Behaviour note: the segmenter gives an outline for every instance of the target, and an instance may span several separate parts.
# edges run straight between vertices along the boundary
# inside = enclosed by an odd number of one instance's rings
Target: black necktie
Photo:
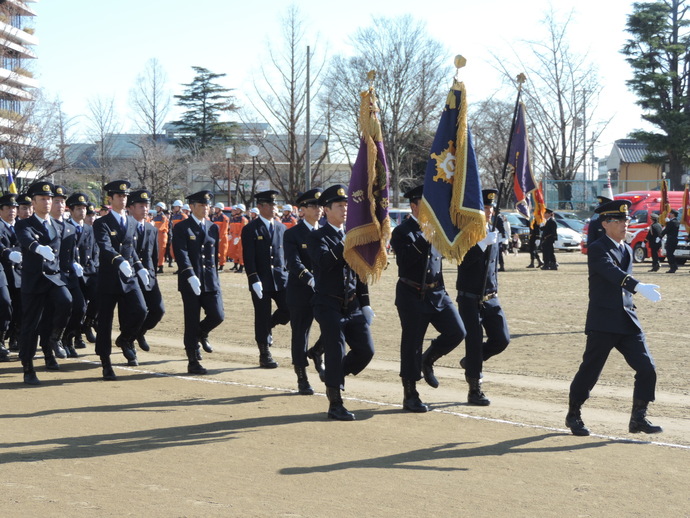
[[[143,224],[139,224],[137,230],[138,230],[138,234],[139,240],[143,239],[144,230],[144,226]]]
[[[200,235],[202,240],[206,239],[205,238],[206,231],[205,226],[205,222],[201,221],[203,222],[200,222]]]
[[[77,225],[76,228],[76,232],[78,236],[81,236],[82,230],[82,229],[81,225]]]
[[[16,233],[13,225],[8,225],[12,234],[15,235],[16,235]]]
[[[269,225],[269,232],[271,239],[273,239],[274,233],[274,227],[273,222],[270,222]]]
[[[52,239],[52,234],[51,234],[49,222],[46,220],[44,220],[43,223],[44,227],[49,238]]]
[[[127,228],[127,220],[126,218],[122,218],[121,225],[123,232],[125,232],[126,234]]]
[[[344,239],[344,235],[343,231],[339,229],[337,232],[338,235],[341,241]]]

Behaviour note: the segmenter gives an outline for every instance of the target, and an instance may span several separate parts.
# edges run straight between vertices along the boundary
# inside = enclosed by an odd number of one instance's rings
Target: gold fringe
[[[347,262],[365,284],[372,284],[379,280],[382,272],[387,265],[386,246],[391,234],[390,221],[388,217],[380,224],[376,217],[376,203],[371,203],[374,199],[374,187],[378,176],[377,165],[377,151],[376,143],[383,140],[382,131],[377,114],[379,110],[373,87],[368,90],[361,93],[361,99],[359,117],[359,124],[362,136],[366,146],[367,154],[367,192],[371,213],[371,223],[352,229],[348,230],[345,244],[344,257]],[[373,266],[369,264],[355,248],[375,242],[379,242]],[[383,171],[384,178],[385,182],[385,171]]]

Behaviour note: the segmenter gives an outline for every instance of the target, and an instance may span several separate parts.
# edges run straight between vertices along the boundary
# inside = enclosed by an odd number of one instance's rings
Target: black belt
[[[399,280],[402,283],[412,287],[419,291],[430,289],[433,289],[439,286],[441,283],[437,282],[422,285],[421,283],[418,283],[409,279],[400,277]]]
[[[458,291],[458,296],[460,296],[476,300],[479,300],[479,295],[471,293],[460,291]],[[497,292],[493,292],[486,294],[482,299],[482,301],[487,301],[497,297]]]

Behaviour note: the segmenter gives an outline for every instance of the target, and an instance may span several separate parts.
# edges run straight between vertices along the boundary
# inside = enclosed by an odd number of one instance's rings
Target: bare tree
[[[139,150],[139,156],[126,162],[132,173],[132,178],[136,178],[140,187],[150,189],[155,200],[162,201],[169,201],[184,194],[186,184],[187,160],[189,156],[185,151],[161,138],[153,139],[148,135],[138,135],[128,141]]]
[[[424,22],[416,20],[409,15],[396,18],[374,17],[370,27],[360,29],[350,38],[356,56],[349,58],[339,56],[335,58],[328,75],[324,102],[330,114],[334,133],[346,149],[349,161],[353,162],[352,152],[359,146],[359,133],[356,120],[359,112],[360,92],[366,88],[365,79],[369,70],[377,70],[375,87],[380,109],[380,117],[387,159],[392,178],[393,204],[399,203],[400,178],[423,176],[423,168],[419,171],[409,170],[411,164],[419,164],[419,159],[408,158],[420,150],[420,137],[426,145],[428,136],[434,132],[439,113],[443,106],[445,91],[452,78],[448,51],[437,41],[429,36]]]
[[[512,83],[517,71],[525,71],[528,79],[523,88],[523,96],[532,124],[532,149],[533,165],[547,177],[557,181],[558,196],[561,204],[572,204],[572,183],[578,171],[583,171],[587,164],[587,158],[599,136],[604,130],[608,122],[589,123],[597,109],[599,96],[602,88],[599,81],[596,68],[586,55],[576,55],[569,47],[567,33],[572,13],[562,21],[557,20],[554,11],[549,11],[543,21],[548,35],[544,41],[527,42],[527,52],[519,54],[520,49],[516,49],[516,64],[505,60],[504,56],[495,56],[497,66]],[[529,55],[529,60],[522,61],[521,55]]]
[[[96,97],[88,101],[88,134],[97,147],[95,155],[96,163],[94,173],[98,175],[101,185],[103,185],[108,182],[113,172],[114,160],[112,145],[113,141],[108,136],[120,132],[121,127],[115,110],[113,98],[107,99],[100,97]]]
[[[159,62],[155,57],[148,61],[144,70],[136,79],[135,84],[130,91],[130,105],[133,111],[133,118],[136,126],[140,132],[154,138],[161,133],[163,124],[170,110],[171,102],[171,94],[167,87],[167,75]]]
[[[499,198],[505,202],[504,207],[508,205],[507,201],[511,199],[512,183],[508,177],[503,184],[501,182],[507,147],[510,134],[511,124],[514,108],[510,103],[491,98],[480,101],[471,107],[472,111],[469,117],[470,126],[474,139],[474,147],[479,167],[482,177],[482,185],[486,188],[494,188],[503,190]]]
[[[306,141],[307,86],[313,97],[317,96],[326,60],[313,51],[307,56],[308,38],[305,30],[306,22],[297,6],[293,4],[287,10],[282,21],[282,47],[279,51],[269,46],[269,67],[261,66],[259,79],[254,82],[256,98],[249,101],[252,107],[270,124],[274,134],[273,139],[256,138],[251,141],[261,148],[263,158],[261,170],[287,200],[294,199],[305,187],[306,155],[307,147],[314,152],[310,160],[311,182],[320,176],[323,182],[323,164],[328,158],[329,142],[323,117],[313,117],[310,140]],[[309,78],[307,74],[308,64],[310,68]]]

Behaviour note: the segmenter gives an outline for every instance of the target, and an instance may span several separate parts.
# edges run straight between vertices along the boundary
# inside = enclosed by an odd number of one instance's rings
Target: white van
[[[392,227],[396,226],[402,222],[405,218],[411,214],[411,208],[390,208],[388,212],[391,221]]]

